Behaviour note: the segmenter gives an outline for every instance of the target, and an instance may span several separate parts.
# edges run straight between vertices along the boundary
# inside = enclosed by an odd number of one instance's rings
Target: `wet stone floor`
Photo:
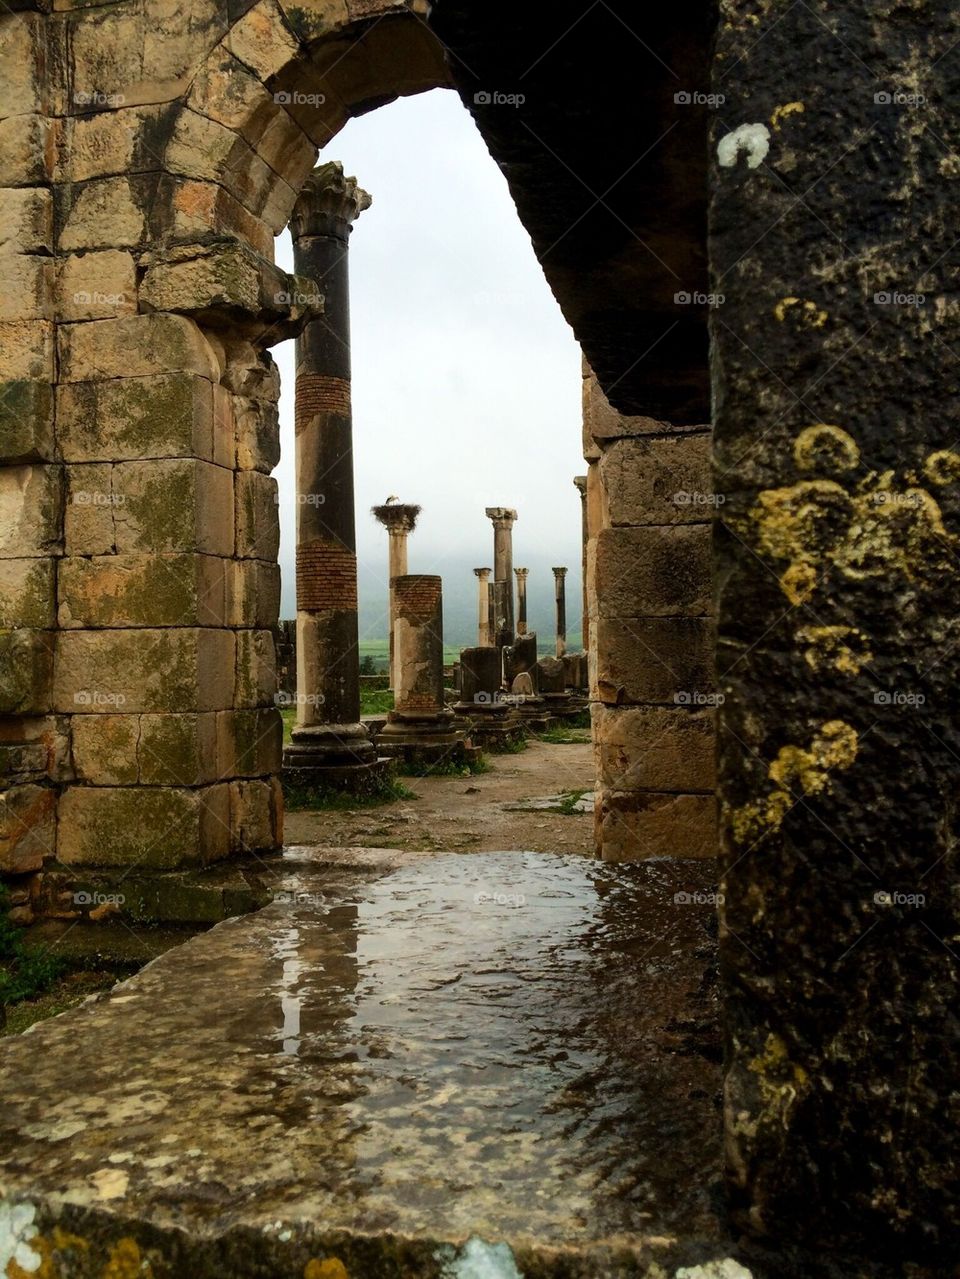
[[[86,1275],[91,1251],[62,1241],[84,1238],[110,1258],[120,1245],[138,1250],[153,1279],[169,1274],[286,1275],[316,1279],[475,1274],[455,1260],[468,1237],[508,1242],[510,1260],[476,1275],[653,1275],[682,1238],[695,1262],[719,1233],[710,1207],[719,1172],[719,1046],[711,865],[666,859],[617,868],[571,854],[509,853],[415,855],[366,850],[291,849],[275,902],[256,914],[228,921],[157,960],[111,993],[0,1045],[0,1174],[7,1194],[26,1203],[25,1246],[54,1264],[48,1273]]]

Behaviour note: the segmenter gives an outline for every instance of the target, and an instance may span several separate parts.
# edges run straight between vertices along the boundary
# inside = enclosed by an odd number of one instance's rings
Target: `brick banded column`
[[[395,635],[398,675],[394,710],[389,712],[386,726],[377,739],[377,744],[386,754],[433,762],[452,754],[462,753],[465,734],[456,725],[453,712],[445,706],[443,676],[442,578],[432,575],[404,575],[394,580],[396,610]]]
[[[396,615],[394,582],[396,578],[407,574],[408,568],[407,537],[414,530],[421,509],[420,505],[406,505],[389,501],[382,505],[372,508],[372,514],[387,529],[389,537],[389,644],[390,686],[395,692],[398,687],[398,676],[394,635]]]
[[[587,577],[587,551],[589,539],[589,511],[587,499],[587,485],[588,477],[584,475],[575,477],[573,482],[579,492],[581,501],[581,525],[582,547],[581,565],[582,581],[582,610],[581,633],[582,637],[581,648],[584,653],[588,652],[589,646],[588,582]]]
[[[352,438],[348,254],[348,239],[355,219],[372,201],[353,178],[346,178],[338,161],[318,167],[306,181],[291,218],[296,272],[321,282],[326,300],[325,318],[308,323],[296,343],[297,601],[297,724],[285,756],[286,766],[308,771],[372,764],[377,755],[360,721],[356,548]]]
[[[518,636],[527,633],[527,579],[529,572],[529,568],[518,568],[513,571],[517,581],[517,623],[516,632]]]
[[[491,568],[474,568],[474,572],[478,579],[478,647],[490,647],[494,645],[494,637],[491,625],[490,587],[489,577]]]
[[[505,628],[509,633],[508,643],[512,643],[515,633],[515,617],[513,593],[513,570],[512,529],[518,513],[510,508],[485,508],[485,514],[494,523],[494,583],[505,583],[504,599],[506,624]]]
[[[564,567],[553,567],[552,571],[555,579],[556,623],[556,657],[562,657],[566,651],[566,607],[565,580],[568,569]]]

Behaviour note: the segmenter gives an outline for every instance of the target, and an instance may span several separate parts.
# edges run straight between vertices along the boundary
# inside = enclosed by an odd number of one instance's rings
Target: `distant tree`
[[[360,674],[366,676],[377,674],[377,669],[374,657],[368,653],[362,659],[360,665]]]

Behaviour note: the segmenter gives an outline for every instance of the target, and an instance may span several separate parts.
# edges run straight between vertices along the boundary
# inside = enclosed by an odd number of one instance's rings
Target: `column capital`
[[[422,508],[418,505],[412,504],[401,504],[397,502],[389,502],[371,508],[371,512],[375,519],[387,528],[388,532],[393,535],[410,533],[415,529],[417,520]]]
[[[483,568],[474,568],[473,572],[481,581],[488,577],[492,571],[492,569],[488,567]]]
[[[485,515],[492,520],[495,526],[510,529],[518,517],[516,510],[502,507],[485,508]]]
[[[518,567],[513,570],[516,577],[521,580],[526,580],[529,573],[529,569],[524,567]]]
[[[581,498],[585,500],[587,493],[587,487],[588,477],[585,475],[573,477],[573,483],[579,491]]]
[[[334,236],[346,242],[356,218],[372,204],[372,197],[359,187],[356,177],[345,177],[340,161],[331,161],[314,169],[304,183],[290,219],[290,228],[294,240],[307,236]]]
[[[564,579],[568,571],[568,567],[553,567],[552,571],[557,579]]]

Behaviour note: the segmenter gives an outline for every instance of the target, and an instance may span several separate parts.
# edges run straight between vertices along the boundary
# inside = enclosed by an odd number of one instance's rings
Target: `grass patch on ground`
[[[563,793],[557,811],[563,815],[581,815],[577,813],[576,806],[588,792],[584,790]]]
[[[433,763],[406,761],[401,763],[399,771],[402,776],[415,777],[466,777],[484,774],[492,771],[488,762],[481,753],[476,759],[464,762],[448,759]]]
[[[11,1004],[6,1010],[6,1025],[0,1029],[0,1035],[11,1035],[21,1033],[33,1024],[57,1015],[76,1006],[89,996],[109,989],[130,973],[111,970],[77,970],[68,972],[55,980],[42,994]]]
[[[395,778],[390,778],[366,794],[359,795],[320,787],[307,787],[282,781],[285,803],[287,811],[346,811],[378,807],[398,801],[417,799],[417,795]]]
[[[48,950],[30,946],[23,939],[23,931],[10,922],[7,912],[10,906],[8,893],[0,887],[0,1005],[6,1005],[33,998],[48,990],[61,976],[65,966],[63,960]]]
[[[573,730],[563,726],[556,726],[535,735],[538,741],[551,744],[586,744],[592,740],[589,732]]]
[[[525,732],[517,738],[500,745],[487,744],[484,749],[488,751],[492,754],[503,755],[513,755],[522,753],[528,748],[528,742]]]

